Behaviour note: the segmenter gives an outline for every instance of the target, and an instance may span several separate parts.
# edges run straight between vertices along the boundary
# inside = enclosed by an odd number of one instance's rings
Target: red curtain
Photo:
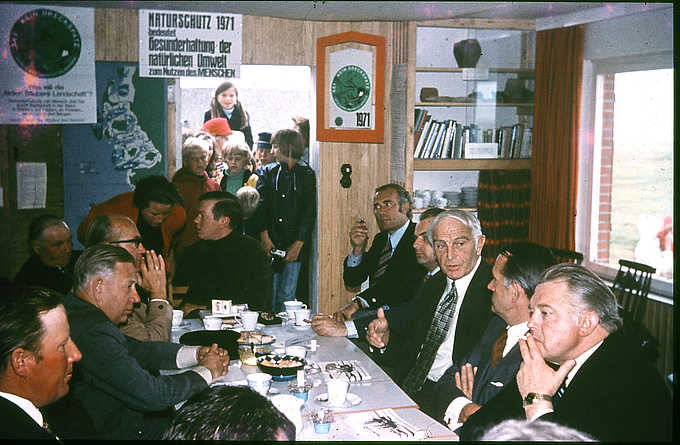
[[[529,240],[550,247],[575,250],[575,227],[576,217],[579,122],[583,61],[584,26],[580,25],[571,27],[541,31],[536,34],[536,68],[532,168],[532,195]]]
[[[532,175],[530,170],[482,170],[479,175],[478,215],[486,242],[482,254],[484,258],[493,263],[501,249],[506,244],[518,241],[527,241],[529,232],[529,218],[530,212]]]

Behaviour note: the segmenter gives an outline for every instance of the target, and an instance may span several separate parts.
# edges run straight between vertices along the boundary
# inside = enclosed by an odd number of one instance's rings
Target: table
[[[324,378],[322,373],[308,374],[307,378],[316,384],[309,392],[308,399],[302,407],[303,427],[297,434],[297,440],[371,440],[362,436],[346,422],[347,416],[352,414],[390,408],[405,421],[425,432],[427,439],[438,440],[458,440],[457,435],[435,420],[418,410],[414,401],[377,365],[348,339],[343,337],[320,337],[309,327],[301,328],[285,323],[278,325],[265,326],[260,329],[265,333],[274,336],[277,340],[270,346],[272,350],[282,349],[293,344],[309,346],[311,340],[316,339],[318,346],[316,352],[308,351],[306,360],[311,363],[317,363],[358,360],[371,379],[350,383],[349,393],[359,396],[362,400],[358,405],[346,408],[333,408],[336,417],[329,434],[321,435],[315,433],[308,413],[323,407],[314,401],[314,397],[325,393]],[[238,361],[229,365],[228,375],[214,381],[214,384],[247,384],[246,375],[260,371],[257,366],[241,365]],[[180,336],[186,332],[204,329],[200,319],[186,320],[182,328],[172,330],[171,342],[179,342]],[[288,394],[288,381],[273,381],[271,393]]]

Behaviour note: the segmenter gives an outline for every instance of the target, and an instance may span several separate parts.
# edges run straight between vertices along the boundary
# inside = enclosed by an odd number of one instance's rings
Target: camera
[[[277,249],[276,248],[272,248],[270,251],[270,253],[272,256],[284,259],[286,255],[286,251]]]

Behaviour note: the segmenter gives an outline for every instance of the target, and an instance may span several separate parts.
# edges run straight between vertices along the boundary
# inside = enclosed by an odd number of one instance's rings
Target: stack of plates
[[[461,187],[462,199],[462,204],[467,207],[476,207],[478,203],[478,187]]]
[[[461,197],[461,192],[453,191],[447,191],[443,192],[443,197],[447,199],[449,208],[450,207],[456,207],[460,205]]]

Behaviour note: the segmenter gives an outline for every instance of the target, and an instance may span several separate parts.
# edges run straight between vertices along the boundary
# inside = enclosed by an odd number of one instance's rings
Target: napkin
[[[405,421],[395,413],[394,409],[385,409],[363,412],[351,413],[345,414],[346,423],[365,438],[375,440],[420,440],[425,439],[428,435],[426,430],[422,430]],[[389,427],[387,422],[380,422],[375,420],[381,418],[390,419]]]
[[[363,381],[372,379],[370,375],[364,368],[358,360],[344,360],[346,361],[341,361],[318,363],[319,366],[326,381],[332,379],[338,379],[346,381]],[[333,364],[339,367],[343,365],[350,365],[354,368],[353,374],[358,377],[356,380],[350,378],[348,374],[339,369],[331,369],[329,372],[326,368],[328,364]]]

